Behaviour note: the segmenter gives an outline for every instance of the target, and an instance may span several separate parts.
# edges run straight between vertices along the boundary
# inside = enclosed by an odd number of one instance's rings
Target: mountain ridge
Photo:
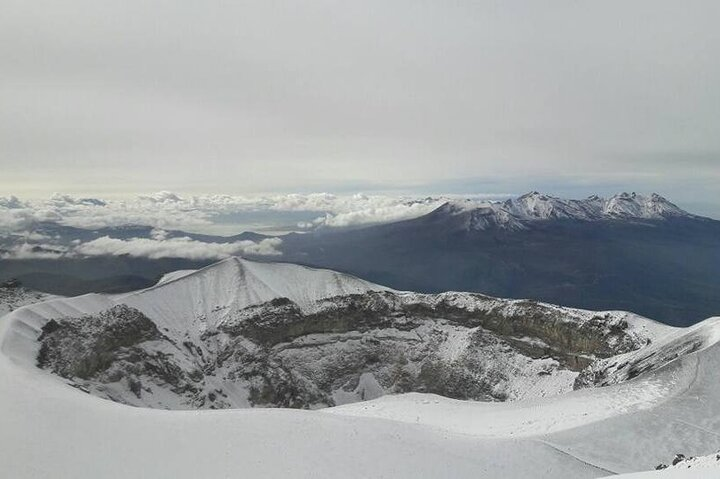
[[[573,220],[588,221],[611,220],[661,220],[671,218],[700,218],[683,210],[655,192],[648,196],[635,193],[622,192],[606,199],[595,195],[582,200],[574,199],[565,199],[532,191],[521,196],[498,202],[478,202],[470,200],[447,201],[432,213],[439,214],[468,215],[468,228],[481,230],[495,227],[513,230],[525,228],[527,222],[546,220]]]
[[[472,293],[454,292],[430,295],[394,290],[336,272],[283,263],[267,263],[231,258],[194,272],[183,271],[170,280],[134,293],[112,296],[90,295],[28,306],[11,317],[11,333],[0,346],[7,354],[15,351],[21,364],[35,364],[64,378],[70,384],[104,398],[137,406],[178,409],[271,406],[317,408],[406,391],[427,391],[460,398],[492,401],[551,395],[572,390],[578,373],[594,360],[640,348],[673,331],[671,327],[620,311],[592,312],[523,300],[505,300]]]

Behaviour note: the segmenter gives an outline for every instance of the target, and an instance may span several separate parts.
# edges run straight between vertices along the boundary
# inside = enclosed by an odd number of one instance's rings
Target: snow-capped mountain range
[[[720,304],[720,284],[714,277],[720,266],[720,221],[690,214],[658,195],[619,194],[606,199],[595,196],[582,200],[567,200],[533,192],[520,197],[500,202],[449,201],[430,213],[413,219],[356,230],[290,235],[283,238],[282,260],[348,272],[368,280],[395,288],[424,292],[455,291],[474,291],[500,297],[531,298],[546,302],[594,310],[620,308],[675,325],[691,324],[716,313]]]
[[[495,227],[510,229],[521,229],[525,227],[526,222],[546,220],[569,220],[588,221],[611,220],[659,220],[682,217],[695,217],[656,193],[648,196],[634,193],[622,193],[606,198],[591,196],[585,199],[564,199],[547,195],[534,191],[518,197],[499,202],[479,202],[470,200],[448,201],[437,212],[441,214],[465,215],[468,219],[467,228],[480,230]]]

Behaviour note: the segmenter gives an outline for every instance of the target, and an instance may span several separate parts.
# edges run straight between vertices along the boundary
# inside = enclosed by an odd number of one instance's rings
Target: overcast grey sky
[[[298,191],[519,192],[534,188],[577,196],[625,189],[656,190],[704,214],[720,214],[720,1],[696,1],[368,1],[356,2],[188,1],[110,1],[0,0],[0,193],[39,197],[54,192],[121,195],[165,189],[186,193],[250,193]]]

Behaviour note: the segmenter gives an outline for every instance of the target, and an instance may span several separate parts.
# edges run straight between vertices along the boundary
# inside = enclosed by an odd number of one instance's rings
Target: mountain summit
[[[694,216],[656,193],[647,196],[635,193],[619,193],[607,199],[594,195],[582,200],[559,198],[534,191],[518,197],[499,202],[453,201],[446,203],[437,210],[438,214],[448,214],[466,216],[466,228],[480,230],[496,227],[513,230],[526,228],[524,222],[543,220],[573,220],[588,221],[611,220],[660,220],[672,218]]]

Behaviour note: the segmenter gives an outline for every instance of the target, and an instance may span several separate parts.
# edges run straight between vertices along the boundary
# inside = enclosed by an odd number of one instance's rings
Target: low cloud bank
[[[97,256],[116,256],[125,255],[152,259],[171,258],[179,258],[195,260],[212,259],[222,259],[232,256],[244,255],[267,256],[276,256],[281,254],[279,248],[283,241],[279,238],[269,238],[256,242],[248,240],[224,243],[208,243],[185,237],[167,239],[159,230],[150,238],[117,239],[106,236],[87,242],[75,242],[70,248],[51,244],[25,243],[14,245],[0,253],[1,259],[44,259],[77,258]]]
[[[75,253],[84,256],[90,256],[127,255],[135,257],[144,257],[152,259],[171,258],[181,258],[197,260],[204,259],[220,259],[244,254],[253,255],[267,255],[272,256],[281,254],[278,248],[283,241],[278,238],[270,238],[255,242],[247,240],[230,243],[207,243],[186,237],[165,239],[147,238],[135,238],[127,240],[116,239],[105,236],[82,244],[75,248]]]
[[[0,197],[0,232],[30,231],[34,223],[47,221],[87,229],[133,225],[144,225],[166,229],[188,229],[197,231],[215,224],[215,219],[224,215],[265,212],[270,219],[279,212],[299,212],[318,213],[316,219],[289,226],[302,231],[321,227],[334,228],[358,226],[402,220],[423,215],[440,206],[449,197],[435,197],[417,198],[382,195],[337,195],[325,193],[276,195],[252,197],[224,195],[205,195],[184,197],[171,192],[163,191],[126,200],[107,200],[96,198],[80,198],[62,194],[57,194],[46,200],[34,201],[24,201],[14,196]],[[487,195],[478,198],[501,198]]]
[[[0,259],[57,259],[71,254],[67,248],[51,244],[29,243],[21,243],[10,247],[4,250],[0,250]]]

